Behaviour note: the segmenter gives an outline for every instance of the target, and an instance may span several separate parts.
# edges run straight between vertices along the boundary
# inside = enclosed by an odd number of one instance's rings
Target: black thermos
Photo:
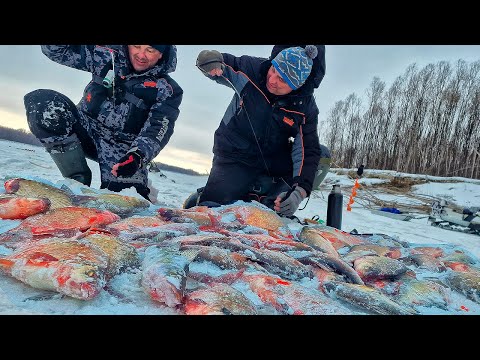
[[[332,186],[333,187],[328,197],[327,218],[326,225],[336,228],[341,230],[342,217],[343,197],[342,192],[341,194],[340,186],[337,184]]]

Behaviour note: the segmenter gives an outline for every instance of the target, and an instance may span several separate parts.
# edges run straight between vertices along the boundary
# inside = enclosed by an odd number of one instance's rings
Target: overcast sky
[[[195,61],[199,52],[204,49],[214,49],[236,55],[250,55],[262,57],[269,57],[273,45],[178,45],[178,63],[176,71],[171,74],[184,90],[184,95],[174,133],[169,143],[156,160],[169,164],[192,169],[201,173],[205,173],[210,170],[212,156],[213,135],[233,94],[233,91],[210,80],[201,74],[195,66]],[[326,45],[326,74],[321,86],[314,92],[320,112],[319,122],[324,121],[329,111],[337,101],[343,100],[353,92],[364,99],[365,92],[375,75],[390,85],[396,77],[403,74],[409,64],[416,63],[419,67],[445,60],[453,63],[460,59],[470,62],[480,60],[480,45]],[[16,128],[28,129],[23,102],[23,95],[40,87],[59,91],[71,98],[74,103],[79,102],[85,86],[91,78],[90,74],[57,64],[42,54],[39,45],[0,45],[0,125]]]

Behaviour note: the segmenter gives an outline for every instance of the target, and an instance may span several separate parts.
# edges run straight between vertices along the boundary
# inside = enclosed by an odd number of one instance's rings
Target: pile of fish
[[[36,289],[45,290],[84,302],[90,301],[110,289],[115,277],[131,272],[138,274],[138,281],[134,286],[152,302],[181,314],[194,315],[217,314],[251,315],[258,314],[284,315],[371,314],[404,315],[439,313],[461,313],[469,310],[462,302],[480,303],[480,261],[464,250],[450,245],[432,246],[409,244],[385,235],[354,235],[320,224],[303,225],[286,222],[273,211],[257,203],[238,202],[217,208],[198,206],[187,210],[152,204],[138,198],[117,193],[96,192],[87,188],[82,196],[43,181],[15,178],[6,181],[0,196],[0,219],[16,221],[18,225],[0,233],[0,272]],[[126,295],[113,292],[121,302]]]

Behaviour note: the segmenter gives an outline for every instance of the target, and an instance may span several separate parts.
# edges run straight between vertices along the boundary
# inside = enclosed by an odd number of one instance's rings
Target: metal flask
[[[343,196],[341,192],[339,184],[335,184],[332,189],[328,197],[327,218],[326,225],[341,230],[342,218]]]

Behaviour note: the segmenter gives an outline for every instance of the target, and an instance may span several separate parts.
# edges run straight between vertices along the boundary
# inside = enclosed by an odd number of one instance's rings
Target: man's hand
[[[199,53],[197,58],[196,65],[202,72],[211,76],[222,76],[224,67],[223,62],[224,61],[223,56],[221,53],[215,50],[204,50]]]
[[[140,155],[135,152],[130,152],[121,158],[118,163],[113,166],[111,173],[116,177],[121,176],[130,177],[134,175],[140,167],[142,159]]]
[[[289,192],[283,192],[279,194],[274,202],[275,206],[274,205],[274,210],[278,212],[280,215],[287,216],[292,216],[298,208],[300,204],[307,196],[306,191],[302,187],[298,186],[294,186]]]

